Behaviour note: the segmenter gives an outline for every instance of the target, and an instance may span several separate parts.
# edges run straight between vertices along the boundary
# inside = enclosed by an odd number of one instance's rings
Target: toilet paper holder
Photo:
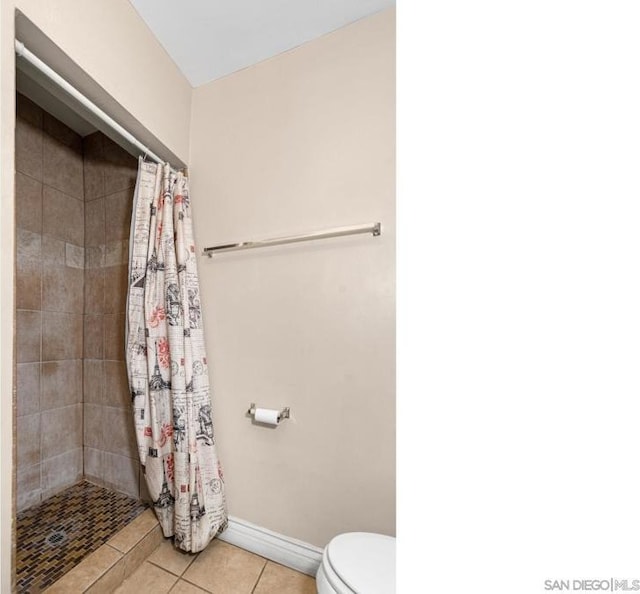
[[[279,412],[277,420],[278,420],[278,424],[282,419],[286,419],[290,418],[290,407],[285,407]],[[253,417],[255,415],[256,405],[255,403],[251,403],[247,413],[248,414]]]

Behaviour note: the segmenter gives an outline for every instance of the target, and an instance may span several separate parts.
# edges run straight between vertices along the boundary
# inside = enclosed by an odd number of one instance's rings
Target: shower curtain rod
[[[142,154],[156,162],[162,164],[166,162],[119,124],[112,118],[80,92],[61,76],[28,49],[17,38],[15,41],[15,50],[17,55],[27,61],[64,91],[75,99],[90,112],[101,120],[122,137],[131,144],[140,150]]]

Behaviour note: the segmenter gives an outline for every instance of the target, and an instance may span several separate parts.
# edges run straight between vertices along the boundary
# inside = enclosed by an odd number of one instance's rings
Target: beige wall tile
[[[85,232],[86,240],[85,247],[92,247],[105,244],[105,202],[104,197],[85,203]]]
[[[42,468],[42,498],[45,499],[76,483],[81,480],[82,476],[83,460],[83,453],[82,448],[78,448],[54,457],[45,459],[41,462]]]
[[[103,142],[105,194],[109,195],[135,186],[137,174],[137,159],[131,155],[107,137],[104,137]]]
[[[84,304],[84,314],[103,314],[105,310],[105,270],[102,268],[85,269]]]
[[[105,267],[105,288],[104,292],[105,298],[105,313],[124,313],[126,308],[126,296],[128,288],[127,284],[128,278],[128,267],[122,266]]]
[[[266,561],[262,558],[249,552],[219,540],[213,540],[205,550],[201,552],[195,560],[183,574],[184,579],[212,592],[227,592],[232,593],[251,592],[258,580]]]
[[[106,360],[104,363],[104,374],[105,378],[104,387],[104,404],[110,406],[118,407],[130,411],[131,409],[131,400],[126,365],[124,361],[114,361]]]
[[[103,158],[103,141],[104,135],[101,131],[96,131],[82,138],[83,148],[83,157],[90,157],[100,162]]]
[[[42,324],[42,319],[41,312],[35,311],[17,310],[16,315],[16,331],[17,363],[40,361],[41,350]]]
[[[85,359],[100,359],[104,357],[104,333],[103,316],[99,314],[97,315],[84,315],[84,342],[83,346]]]
[[[86,253],[85,268],[89,269],[92,268],[101,268],[105,266],[105,253],[106,249],[105,245],[99,245],[86,248]]]
[[[41,467],[39,463],[22,469],[18,469],[17,474],[17,487],[16,502],[17,512],[38,504],[41,502],[41,487],[40,483]]]
[[[126,494],[136,498],[139,496],[139,463],[138,459],[134,459],[104,451],[103,458],[103,480],[106,487]]]
[[[42,233],[42,183],[30,177],[19,172],[16,172],[15,180],[16,222],[17,227],[38,233]]]
[[[17,418],[16,426],[17,446],[17,466],[19,470],[40,463],[40,443],[41,421],[40,412],[34,414],[22,416]]]
[[[177,577],[150,563],[145,562],[129,577],[125,581],[115,592],[115,594],[165,594],[169,592],[177,580]]]
[[[41,261],[42,253],[42,236],[38,233],[22,229],[16,229],[16,252],[17,264],[28,261]]]
[[[82,140],[81,136],[61,121],[57,119],[46,111],[43,111],[43,126],[44,134],[49,136],[61,144],[70,148],[78,153],[82,153]]]
[[[86,403],[84,407],[84,445],[93,448],[102,450],[134,459],[138,456],[133,419],[129,408],[125,409]]]
[[[83,445],[82,424],[82,403],[69,406],[42,411],[41,424],[41,454],[43,461],[73,450],[81,449]],[[82,454],[81,456],[80,469],[82,469]]]
[[[58,239],[80,246],[84,245],[84,203],[80,197],[75,197],[62,191],[58,188],[52,187],[45,184],[43,188],[43,233],[48,234]]]
[[[42,236],[38,233],[18,228],[16,232],[16,308],[23,309],[39,310],[41,308],[42,298],[41,286],[42,282]]]
[[[140,541],[155,529],[159,528],[159,523],[153,510],[148,509],[138,516],[109,540],[107,544],[113,547],[117,550],[123,553],[127,553],[133,549]]]
[[[103,150],[103,135],[99,131],[83,138],[84,182],[85,201],[93,200],[104,195],[104,173]]]
[[[42,260],[43,266],[64,266],[66,262],[66,242],[51,236],[52,235],[42,235]]]
[[[104,415],[105,407],[101,405],[85,403],[83,408],[84,412],[83,422],[84,420],[84,446],[100,450],[104,450],[107,439],[107,428]]]
[[[48,312],[43,315],[42,329],[43,339],[42,356],[44,361],[49,361],[67,359],[78,359],[82,358],[83,347],[82,343],[83,337],[83,316],[79,314]]]
[[[85,446],[83,449],[84,461],[84,470],[83,470],[85,478],[94,482],[102,486],[104,483],[103,477],[104,471],[103,457],[104,451],[91,448]]]
[[[42,363],[42,384],[40,406],[42,411],[82,403],[83,397],[83,388],[82,384],[83,372],[81,359],[55,361]]]
[[[42,237],[39,233],[17,228],[16,233],[16,308],[37,310],[41,309],[42,259]]]
[[[65,263],[68,267],[84,269],[85,253],[84,248],[70,243],[65,243]]]
[[[133,419],[130,408],[117,408],[104,406],[102,412],[102,422],[105,423],[107,436],[105,446],[101,449],[132,458],[138,457]]]
[[[123,239],[121,240],[111,241],[106,245],[105,260],[105,266],[128,265],[128,257],[129,239]]]
[[[74,268],[67,266],[45,266],[42,273],[42,307],[44,311],[75,313],[83,314],[84,293],[83,295],[84,273],[83,268]]]
[[[85,403],[90,403],[102,405],[106,404],[104,400],[105,384],[104,361],[101,359],[85,359],[83,363],[84,367],[84,372],[83,381],[84,387],[83,391]]]
[[[23,309],[40,310],[42,306],[42,262],[38,260],[18,259],[16,266],[16,284],[15,288],[16,294],[16,308]]]
[[[81,151],[77,147],[71,146],[45,133],[43,139],[43,170],[42,179],[45,186],[49,186],[77,199],[84,200],[83,164]]]
[[[43,178],[43,134],[41,128],[30,123],[22,119],[18,118],[16,121],[15,136],[15,166],[16,170],[41,182]]]
[[[17,364],[17,415],[22,416],[36,413],[40,411],[40,399],[41,381],[40,362],[22,363]]]
[[[128,189],[123,191],[106,196],[105,201],[106,225],[106,243],[123,240],[129,238],[133,198],[133,189]]]
[[[29,123],[39,128],[43,128],[43,110],[26,96],[16,92],[16,118]]]
[[[257,585],[253,591],[256,594],[271,594],[276,592],[279,594],[317,594],[315,579],[309,576],[278,564],[268,561]]]
[[[105,358],[115,361],[123,361],[125,358],[125,334],[126,318],[124,313],[120,314],[107,314],[104,316],[105,334],[105,341],[104,348]]]
[[[192,554],[187,552],[182,551],[174,546],[172,539],[164,539],[160,546],[149,556],[148,561],[180,577],[187,568],[196,558],[196,554]]]

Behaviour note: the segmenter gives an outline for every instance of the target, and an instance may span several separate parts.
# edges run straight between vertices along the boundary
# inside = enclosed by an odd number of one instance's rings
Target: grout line
[[[178,579],[182,580],[191,585],[205,591],[206,592],[211,593],[212,591],[192,581],[191,581],[183,576],[182,576]]]
[[[45,184],[43,181],[43,201],[44,199],[44,187],[46,187],[51,189],[59,193],[68,198],[69,198],[73,199],[82,204],[84,204],[85,203],[84,198],[79,198],[68,193],[50,184]],[[44,201],[43,203],[43,208],[44,206]]]
[[[45,186],[58,192],[69,198],[73,198],[73,199],[83,203],[86,201],[82,198],[79,198],[68,193],[63,190],[61,190],[54,186],[50,184],[44,182],[44,153],[43,155],[42,162],[43,172],[43,179],[39,180],[35,177],[21,170],[15,169],[15,173],[16,172],[41,184],[42,186],[42,197],[44,201],[44,188]]]
[[[255,583],[251,591],[252,594],[254,593],[266,568],[267,563],[267,559],[264,559],[265,562],[261,571],[256,582]]]
[[[121,552],[121,551],[109,544],[109,540],[118,534],[118,532],[117,532],[109,538],[106,542],[104,542],[102,546],[106,546],[113,550],[117,552],[121,559],[122,558],[123,558],[125,554]],[[117,561],[111,566],[112,568],[117,562]],[[120,530],[122,530],[127,527],[125,525],[125,527]],[[128,526],[130,523],[126,525]],[[118,561],[120,560],[119,558]]]
[[[153,555],[154,550],[149,557],[146,558],[145,561],[150,563],[159,568],[164,569],[162,566],[152,560],[151,560],[150,556]],[[173,575],[177,575],[178,578],[180,578],[180,575],[173,573],[172,571],[166,570],[167,571]]]
[[[44,234],[44,122],[44,112],[42,112],[42,122],[40,127],[41,153],[40,190],[41,222],[40,245],[40,310],[40,341],[39,350],[40,376],[39,399],[38,414],[42,414],[43,370],[44,336],[44,317],[41,312],[44,300],[44,267],[42,255],[42,238]],[[40,465],[39,491],[40,495],[39,498],[42,502],[44,489],[44,476],[43,441],[42,418],[40,415],[39,424],[39,455],[38,462]],[[16,245],[16,253],[14,256],[14,265],[17,265],[18,254]],[[17,241],[18,228],[14,232],[14,241]],[[17,138],[14,141],[14,152]],[[14,201],[15,199],[15,186],[14,188]],[[16,398],[18,398],[17,389],[16,391]],[[15,183],[15,173],[14,175],[14,185]],[[16,434],[17,432],[17,422],[16,424]]]
[[[28,178],[42,185],[44,185],[43,181],[42,179],[38,179],[32,175],[23,171],[19,169],[15,168],[13,173],[18,173],[23,176]]]
[[[176,575],[180,580],[182,577],[195,560],[199,554],[194,555],[194,556],[184,568],[180,574],[175,574],[170,570],[163,567],[157,562],[154,561],[150,558],[157,549],[155,549],[146,560],[150,563],[158,567],[167,571],[173,575]],[[174,547],[173,543],[171,543],[171,546]]]

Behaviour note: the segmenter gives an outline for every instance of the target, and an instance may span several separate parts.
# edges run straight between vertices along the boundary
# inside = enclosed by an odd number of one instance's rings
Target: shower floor
[[[16,535],[17,547],[16,556],[17,592],[35,594],[52,584],[146,509],[147,505],[131,497],[83,481],[48,499],[39,505],[18,513]]]

